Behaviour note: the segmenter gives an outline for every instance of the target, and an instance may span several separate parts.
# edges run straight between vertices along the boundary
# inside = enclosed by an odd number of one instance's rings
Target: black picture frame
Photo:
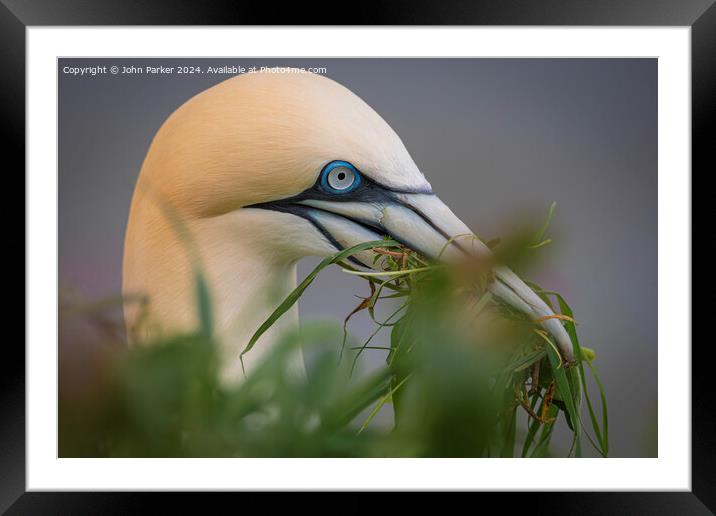
[[[143,3],[117,0],[0,0],[0,54],[2,83],[0,106],[6,137],[5,155],[15,154],[17,166],[5,169],[6,174],[21,177],[17,171],[25,161],[25,30],[28,26],[49,25],[332,25],[565,25],[690,26],[692,41],[692,170],[704,175],[715,168],[710,137],[716,124],[716,5],[713,0],[621,0],[502,0],[498,2],[463,1],[420,3],[403,0],[384,5],[359,3],[349,6],[336,4],[332,7],[283,4],[279,6],[265,2],[158,0]],[[510,494],[510,510],[523,509],[532,513],[607,514],[708,514],[716,511],[716,423],[709,380],[713,362],[709,358],[711,344],[694,339],[692,350],[692,492],[661,492],[563,493],[557,496],[550,493]],[[0,510],[12,514],[84,514],[141,512],[151,500],[161,495],[130,493],[25,493],[25,355],[23,347],[7,338],[4,348],[3,373],[0,377],[2,420],[0,431]],[[163,512],[169,512],[174,505],[188,511],[192,508],[185,495],[171,494],[162,496]],[[239,496],[244,510],[257,499],[253,496],[226,493],[224,498]],[[281,499],[261,497],[262,511],[281,503]],[[206,495],[196,501],[198,507],[206,509]],[[694,223],[704,219],[692,215]]]

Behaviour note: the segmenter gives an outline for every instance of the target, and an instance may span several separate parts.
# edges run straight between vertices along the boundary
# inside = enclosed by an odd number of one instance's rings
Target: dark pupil
[[[340,172],[337,177],[338,177],[339,180],[341,180],[345,179],[346,175],[344,172]]]

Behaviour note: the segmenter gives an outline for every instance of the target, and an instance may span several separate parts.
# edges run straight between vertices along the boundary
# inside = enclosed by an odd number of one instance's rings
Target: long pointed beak
[[[490,249],[476,237],[470,229],[435,195],[417,194],[397,194],[400,204],[386,209],[383,225],[393,237],[399,240],[413,243],[415,249],[433,258],[440,256],[446,258],[460,252],[474,256],[487,257],[491,255]],[[498,265],[494,268],[495,280],[489,285],[489,290],[495,295],[540,323],[555,339],[564,359],[569,363],[575,361],[571,340],[559,319],[555,318],[552,310],[529,286],[507,267]]]
[[[308,208],[307,215],[342,247],[349,247],[373,239],[379,239],[385,234],[428,257],[449,260],[453,257],[469,255],[489,258],[491,250],[434,194],[394,193],[391,202],[335,202],[320,200],[304,200],[299,203]],[[569,363],[575,360],[571,341],[566,331],[551,309],[535,292],[507,267],[498,266],[494,268],[495,280],[488,286],[491,293],[535,320],[554,337],[564,359]],[[364,263],[371,263],[369,253],[364,256],[358,255],[358,259]]]

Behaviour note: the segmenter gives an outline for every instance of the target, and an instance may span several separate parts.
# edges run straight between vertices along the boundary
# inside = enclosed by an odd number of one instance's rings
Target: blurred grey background
[[[583,345],[597,349],[597,367],[608,394],[612,456],[637,457],[656,456],[657,372],[657,59],[460,59],[60,59],[58,65],[59,100],[59,273],[61,286],[73,289],[89,300],[120,293],[123,238],[133,186],[152,137],[167,116],[190,97],[232,75],[71,75],[62,72],[65,67],[176,65],[325,67],[329,76],[358,94],[394,128],[442,200],[479,235],[489,238],[506,233],[520,219],[542,220],[552,200],[558,205],[550,233],[556,242],[545,250],[544,262],[528,278],[563,293],[574,309]],[[364,294],[365,284],[333,268],[320,275],[300,302],[301,318],[343,318],[358,303],[353,294]],[[351,332],[358,337],[369,335],[373,324],[361,314],[351,321]],[[299,265],[299,276],[305,275],[317,261],[306,260]],[[369,351],[369,362],[376,364],[385,359],[381,351]],[[565,453],[569,444],[564,438],[557,442],[555,453]]]

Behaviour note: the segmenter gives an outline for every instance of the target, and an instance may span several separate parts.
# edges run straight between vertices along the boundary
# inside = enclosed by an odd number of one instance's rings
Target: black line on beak
[[[396,197],[393,201],[410,210],[420,217],[425,222],[436,231],[444,238],[466,255],[470,255],[455,239],[451,240],[452,236],[449,235],[438,226],[425,214],[420,210],[412,205]]]
[[[294,196],[278,200],[246,206],[246,208],[254,208],[267,209],[293,214],[308,220],[333,246],[340,250],[344,249],[324,227],[310,216],[310,210],[320,211],[344,218],[349,221],[381,235],[386,235],[407,247],[429,257],[431,253],[426,253],[417,246],[404,240],[400,236],[392,234],[379,224],[357,219],[328,210],[302,204],[302,201],[315,200],[333,202],[354,202],[399,205],[413,212],[440,235],[465,254],[469,254],[466,249],[455,241],[422,211],[399,197],[400,194],[420,195],[435,195],[430,189],[410,191],[390,188],[380,184],[366,176],[363,176],[364,181],[356,190],[345,195],[328,194],[320,188],[319,181],[312,187]],[[350,261],[363,267],[373,268],[350,256]]]
[[[251,206],[253,208],[263,209],[287,213],[300,217],[312,224],[328,241],[332,245],[340,252],[345,249],[333,236],[333,235],[314,219],[310,216],[309,211],[316,208],[309,208],[308,206],[293,204],[287,204],[280,202],[276,202],[264,203]],[[346,259],[358,266],[370,269],[372,268],[359,260],[353,256],[350,256]],[[353,222],[353,220],[347,217],[343,217]],[[337,215],[331,212],[326,212],[335,215]]]

